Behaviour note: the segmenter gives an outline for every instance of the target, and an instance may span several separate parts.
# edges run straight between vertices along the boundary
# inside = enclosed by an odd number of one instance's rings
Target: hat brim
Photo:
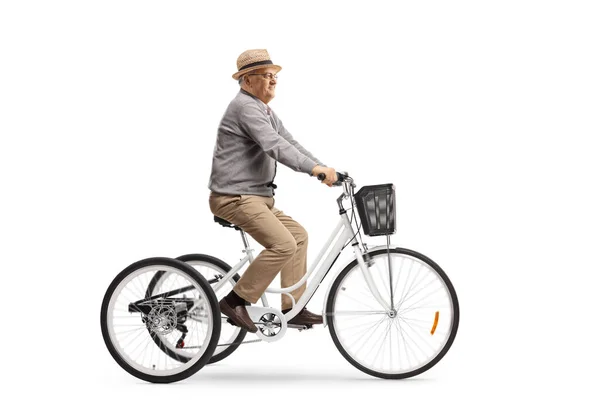
[[[271,68],[275,68],[277,69],[276,73],[280,71],[281,71],[282,67],[278,65],[271,64],[268,64],[264,65],[260,65],[239,71],[232,75],[232,79],[239,80],[240,77],[252,71],[259,70],[257,69]]]

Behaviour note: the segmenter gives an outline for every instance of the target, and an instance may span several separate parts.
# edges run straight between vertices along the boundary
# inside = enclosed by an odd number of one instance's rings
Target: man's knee
[[[308,242],[308,234],[306,230],[302,227],[301,227],[295,235],[296,242],[298,246],[302,245],[306,245]]]
[[[297,247],[296,242],[292,236],[288,239],[280,242],[272,246],[271,250],[276,252],[281,255],[287,258],[291,258],[296,253]]]

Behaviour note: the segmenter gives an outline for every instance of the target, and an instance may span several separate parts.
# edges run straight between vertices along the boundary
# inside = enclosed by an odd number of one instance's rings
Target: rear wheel
[[[104,341],[109,351],[117,363],[129,373],[143,380],[156,383],[169,383],[187,378],[203,367],[210,359],[217,345],[220,334],[221,322],[217,299],[207,281],[195,270],[183,262],[168,258],[149,258],[135,263],[124,270],[113,280],[104,297],[101,309],[101,325]],[[154,292],[152,296],[147,296],[147,287],[158,273],[168,277],[161,283],[161,289]],[[171,357],[164,350],[168,347],[174,347],[183,336],[185,344],[179,351],[181,356]]]
[[[370,253],[372,262],[368,268],[375,284],[385,301],[394,305],[389,311],[383,308],[370,292],[357,260],[349,264],[335,279],[326,303],[326,316],[332,338],[339,351],[350,363],[363,372],[380,378],[401,379],[417,375],[431,368],[446,354],[453,342],[457,332],[459,320],[459,306],[456,292],[448,277],[437,264],[425,256],[407,249],[395,248],[379,250]]]

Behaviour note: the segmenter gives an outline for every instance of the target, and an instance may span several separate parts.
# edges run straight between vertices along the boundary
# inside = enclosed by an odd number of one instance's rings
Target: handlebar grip
[[[341,186],[342,183],[347,176],[347,175],[336,172],[337,177],[337,181],[332,185],[336,186]],[[317,176],[318,180],[322,181],[325,179],[326,175],[323,173],[319,173]]]

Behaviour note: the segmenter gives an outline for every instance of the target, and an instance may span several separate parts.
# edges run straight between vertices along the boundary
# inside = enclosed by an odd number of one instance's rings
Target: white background
[[[17,388],[19,394],[58,395],[68,398],[173,398],[209,395],[213,398],[358,396],[504,398],[509,395],[591,397],[599,353],[597,275],[599,232],[598,147],[600,98],[600,11],[596,1],[524,1],[302,2],[6,1],[0,7],[0,145],[3,314],[2,387]],[[232,78],[239,53],[250,48],[267,48],[274,62],[283,66],[273,107],[295,138],[329,166],[348,171],[360,185],[394,182],[397,190],[398,230],[392,242],[427,254],[442,266],[455,284],[461,305],[461,321],[456,341],[445,358],[430,371],[407,381],[383,381],[361,373],[341,358],[326,329],[290,333],[281,342],[245,345],[221,363],[206,368],[181,383],[164,386],[145,384],[123,371],[108,354],[100,334],[99,311],[105,289],[120,270],[141,258],[210,252],[233,265],[242,256],[239,236],[213,223],[207,200],[207,185],[216,130],[224,110],[239,88]],[[314,257],[338,219],[335,199],[340,192],[279,165],[276,205],[302,223],[310,234],[309,259]],[[324,290],[320,288],[308,308],[320,312]]]

